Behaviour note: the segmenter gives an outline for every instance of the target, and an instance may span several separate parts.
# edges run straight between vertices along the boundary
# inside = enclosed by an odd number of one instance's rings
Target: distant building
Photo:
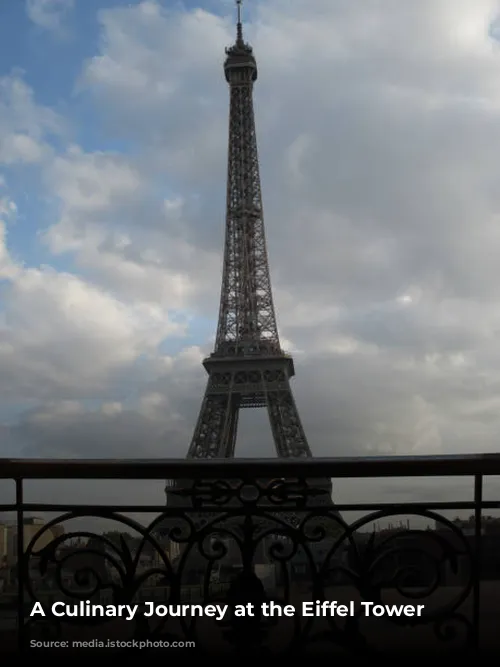
[[[17,523],[2,523],[0,526],[0,559],[10,565],[16,564],[18,553],[18,532]],[[36,535],[45,528],[46,524],[44,519],[36,517],[25,517],[23,524],[23,546],[25,552]],[[64,533],[64,528],[59,525],[51,527],[43,532],[34,544],[32,550],[35,552],[42,549],[55,539]]]
[[[495,517],[486,515],[481,517],[481,534],[500,534],[500,517]],[[465,535],[475,535],[475,517],[470,515],[467,519],[463,519],[456,517],[452,522],[453,526],[460,530]],[[452,530],[448,525],[438,521],[435,521],[435,530],[439,532]]]
[[[64,533],[64,528],[59,525],[44,530],[47,524],[44,519],[36,517],[25,517],[23,523],[23,547],[25,554],[34,539],[35,540],[29,551],[33,555],[30,559],[30,575],[33,581],[40,579],[40,574],[38,570],[38,560],[35,554]],[[4,589],[15,583],[17,576],[18,554],[18,529],[16,521],[0,523],[0,588]],[[38,539],[35,538],[41,533]]]

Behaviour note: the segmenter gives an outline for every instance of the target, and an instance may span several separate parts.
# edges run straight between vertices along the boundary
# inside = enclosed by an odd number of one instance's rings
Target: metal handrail
[[[466,455],[362,457],[315,458],[307,459],[214,459],[210,460],[160,459],[90,459],[73,460],[53,459],[0,459],[0,479],[152,479],[181,478],[200,479],[210,477],[234,477],[251,479],[257,477],[323,477],[342,478],[440,476],[500,475],[500,454],[483,453]]]

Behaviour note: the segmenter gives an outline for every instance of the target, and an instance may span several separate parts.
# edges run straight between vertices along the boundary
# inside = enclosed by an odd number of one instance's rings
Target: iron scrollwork
[[[471,544],[455,524],[434,512],[405,505],[372,513],[348,524],[334,507],[313,504],[318,493],[303,480],[275,480],[266,484],[241,480],[195,483],[185,495],[195,499],[189,508],[165,508],[146,527],[122,513],[105,510],[87,515],[84,510],[71,510],[46,524],[30,542],[21,561],[21,578],[26,590],[26,629],[29,637],[62,636],[81,626],[99,627],[107,640],[112,634],[140,639],[195,642],[199,652],[224,648],[248,652],[299,653],[314,649],[348,651],[357,654],[379,649],[382,638],[411,631],[439,643],[456,645],[472,641],[473,628],[465,610],[474,582],[475,562]],[[140,604],[149,601],[164,605],[201,604],[244,604],[254,600],[258,613],[263,603],[295,606],[294,617],[256,615],[243,620],[230,613],[220,620],[193,615],[147,618],[140,613],[127,623],[100,617],[54,617],[50,603],[61,600],[71,604],[88,600],[100,604]],[[79,530],[61,533],[37,550],[45,535],[74,519],[90,519],[93,515],[115,522],[121,534],[102,534]],[[421,616],[364,617],[361,601],[381,605],[424,605]],[[335,615],[305,616],[302,603],[337,601],[338,605],[354,601],[355,613],[346,617]],[[375,533],[366,527],[400,515],[419,517],[425,527]],[[46,617],[29,617],[29,611],[37,600],[42,603]],[[438,532],[427,527],[437,521],[444,529]],[[137,536],[134,541],[124,534]]]
[[[300,509],[305,507],[307,503],[324,494],[326,491],[309,486],[305,479],[291,479],[278,478],[270,480],[258,480],[250,482],[243,480],[212,480],[196,481],[191,485],[181,488],[174,489],[171,493],[192,501],[192,507],[200,509],[204,507],[223,506],[229,503],[252,507],[260,503],[266,502],[272,505]]]

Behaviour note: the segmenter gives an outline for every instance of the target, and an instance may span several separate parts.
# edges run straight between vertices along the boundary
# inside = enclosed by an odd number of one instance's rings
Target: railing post
[[[24,621],[24,561],[24,531],[23,490],[23,478],[15,478],[16,492],[16,513],[17,533],[16,537],[17,547],[17,615],[18,637],[18,647],[21,651],[24,647],[25,626]]]
[[[474,567],[473,598],[473,645],[476,650],[479,650],[480,640],[480,610],[481,588],[482,552],[482,513],[483,491],[483,474],[476,474],[474,478],[474,550],[475,554]]]

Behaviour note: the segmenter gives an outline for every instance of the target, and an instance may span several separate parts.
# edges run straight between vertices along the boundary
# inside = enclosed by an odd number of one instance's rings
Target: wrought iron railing
[[[494,645],[500,612],[494,581],[484,582],[484,546],[487,539],[490,560],[500,563],[500,537],[483,535],[483,512],[500,508],[500,502],[483,500],[483,478],[500,474],[500,455],[318,459],[302,461],[254,460],[216,461],[168,461],[106,460],[90,461],[0,460],[0,480],[15,480],[16,502],[0,506],[5,517],[14,512],[13,524],[4,528],[1,577],[0,638],[4,646],[26,648],[60,642],[77,649],[86,640],[109,650],[110,642],[133,642],[129,646],[157,647],[190,648],[198,653],[224,652],[303,654],[309,651],[361,655],[376,651],[407,650],[412,643],[420,649],[474,651]],[[119,506],[27,503],[24,498],[24,482],[43,479],[126,480],[185,480],[172,505],[123,504]],[[472,501],[328,504],[311,480],[326,478],[336,478],[377,478],[383,486],[384,478],[439,477],[470,477]],[[52,606],[56,601],[71,606],[86,601],[100,612],[100,605],[139,605],[133,619],[95,616],[56,617]],[[445,514],[450,512],[472,514],[471,534]],[[26,538],[27,517],[55,515]],[[166,616],[147,617],[142,613],[149,602],[166,607]],[[104,533],[90,522],[98,518],[114,521],[115,533]],[[254,616],[236,617],[233,612],[236,604],[254,604]],[[223,619],[205,614],[208,605],[228,607]],[[193,614],[174,616],[178,605],[194,605]],[[78,519],[82,528],[70,532],[62,531],[71,519]],[[405,517],[405,522],[396,528],[388,526],[391,517]],[[406,616],[403,606],[411,605],[421,612]],[[31,613],[37,601],[45,615]],[[263,614],[274,605],[275,616]],[[347,517],[352,511],[359,514],[353,521]],[[338,614],[340,604],[348,611]]]

